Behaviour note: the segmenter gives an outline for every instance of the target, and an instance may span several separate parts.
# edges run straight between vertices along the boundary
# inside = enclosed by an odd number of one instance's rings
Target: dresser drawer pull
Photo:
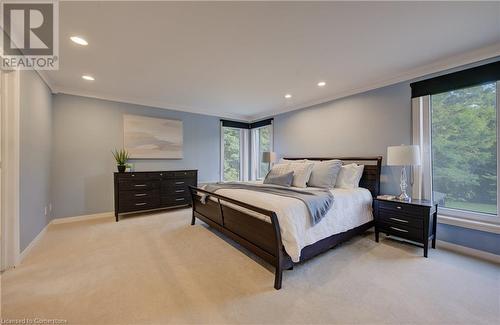
[[[134,205],[139,206],[143,206],[147,204],[148,203],[142,202],[144,203],[137,203]]]
[[[135,194],[136,197],[142,197],[148,195],[145,193],[138,193],[140,194]]]
[[[182,198],[179,198],[175,199],[175,201],[183,201],[186,199]]]
[[[406,233],[410,232],[409,231],[402,229],[394,227],[390,227],[391,229],[402,232]]]
[[[175,193],[181,193],[185,192],[185,190],[176,190]]]
[[[396,218],[392,218],[391,216],[390,220],[392,220],[404,223],[408,223],[409,221]]]
[[[148,185],[144,184],[136,184],[133,186],[138,187],[144,187]]]
[[[175,182],[176,185],[184,184],[186,182],[180,181]]]
[[[402,207],[400,206],[395,207],[398,209],[402,209]]]

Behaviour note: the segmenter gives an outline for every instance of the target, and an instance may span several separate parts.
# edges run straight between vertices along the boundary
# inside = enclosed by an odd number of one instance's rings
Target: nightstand
[[[436,236],[437,214],[437,205],[427,200],[413,200],[409,202],[376,198],[374,201],[375,237],[377,243],[379,240],[379,232],[383,233],[411,241],[417,244],[423,245],[424,251],[424,257],[428,257],[428,250],[429,240],[432,240],[432,248],[435,248]]]

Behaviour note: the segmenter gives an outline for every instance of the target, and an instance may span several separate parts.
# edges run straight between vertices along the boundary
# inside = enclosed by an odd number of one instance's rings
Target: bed
[[[333,189],[334,203],[327,216],[314,226],[311,226],[309,219],[303,216],[307,213],[305,205],[297,199],[241,189],[221,189],[214,193],[201,188],[190,187],[193,205],[191,225],[194,225],[197,218],[227,236],[263,259],[275,267],[275,275],[274,288],[278,290],[282,285],[283,270],[292,269],[294,264],[303,262],[357,235],[361,234],[373,226],[372,199],[379,194],[381,165],[382,157],[317,158],[285,158],[289,160],[307,159],[316,161],[338,159],[344,163],[355,162],[365,165],[358,189]],[[203,199],[208,194],[209,200]]]

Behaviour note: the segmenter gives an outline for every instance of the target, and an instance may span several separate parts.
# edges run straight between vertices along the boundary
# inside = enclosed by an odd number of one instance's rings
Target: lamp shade
[[[274,152],[263,152],[262,155],[262,162],[269,163],[274,163],[277,159],[276,153]]]
[[[389,146],[387,149],[387,166],[416,166],[420,165],[420,161],[419,146],[417,145],[403,145],[399,146]]]

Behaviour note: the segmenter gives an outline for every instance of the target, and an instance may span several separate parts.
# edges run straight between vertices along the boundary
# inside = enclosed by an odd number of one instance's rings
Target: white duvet
[[[322,220],[315,225],[311,226],[309,213],[305,204],[298,199],[243,189],[224,189],[216,190],[218,194],[275,212],[280,225],[282,241],[285,249],[294,262],[299,262],[301,250],[305,247],[327,237],[344,232],[373,220],[372,209],[372,195],[366,188],[346,189],[335,189],[330,190],[334,197],[333,206]],[[254,214],[255,216],[270,221],[266,216]],[[238,209],[246,210],[239,207]]]

